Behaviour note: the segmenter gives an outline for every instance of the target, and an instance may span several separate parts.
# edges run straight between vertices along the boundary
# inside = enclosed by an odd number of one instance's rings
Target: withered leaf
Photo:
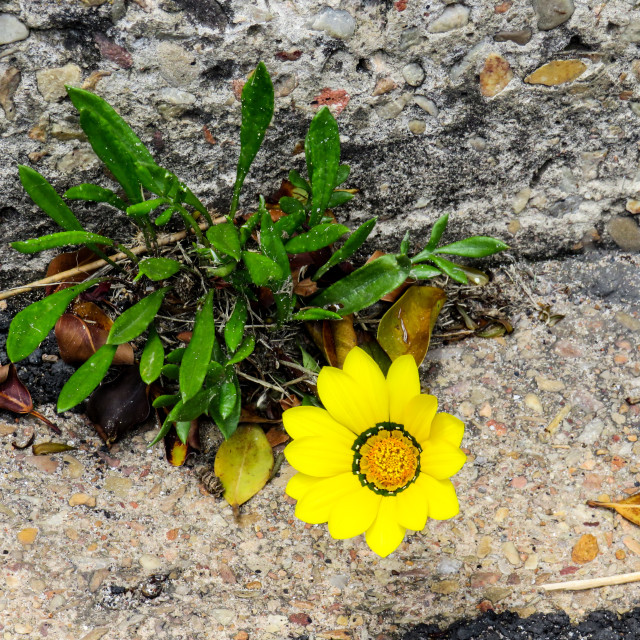
[[[145,421],[149,415],[150,409],[147,385],[141,380],[138,366],[132,366],[126,368],[116,379],[110,382],[101,384],[93,393],[89,399],[87,406],[87,415],[94,424],[96,430],[107,444],[111,444],[127,433],[135,426]]]
[[[50,442],[46,442],[32,445],[32,451],[34,455],[46,455],[54,453],[58,453],[77,449],[76,447],[62,443]]]
[[[446,295],[443,290],[435,287],[419,286],[412,286],[402,296],[385,314],[381,320],[378,328],[377,339],[380,345],[386,352],[392,360],[406,354],[411,354],[420,366],[427,352],[432,331],[439,313],[446,299]]]
[[[353,314],[349,314],[340,320],[334,321],[323,321],[329,325],[333,335],[333,341],[336,357],[337,366],[341,369],[347,355],[358,343],[356,332],[353,325]]]
[[[58,254],[51,261],[48,266],[46,276],[49,277],[65,271],[81,267],[94,261],[98,258],[92,251],[85,247],[77,251]],[[74,283],[84,281],[92,271],[83,271],[73,276],[65,277],[65,283],[48,285],[46,289],[46,295],[50,295],[56,291],[67,287]]]
[[[185,464],[189,449],[189,445],[186,443],[182,443],[176,431],[175,425],[172,425],[169,431],[163,439],[165,448],[166,460],[173,466],[181,466]]]
[[[636,493],[629,497],[616,502],[587,501],[587,505],[591,507],[603,507],[613,509],[626,519],[640,526],[640,493]]]

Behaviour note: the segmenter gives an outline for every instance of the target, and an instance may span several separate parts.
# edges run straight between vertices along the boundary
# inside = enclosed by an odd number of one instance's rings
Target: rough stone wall
[[[110,182],[80,131],[74,110],[63,89],[65,83],[92,89],[112,103],[163,163],[186,181],[207,205],[223,211],[229,202],[238,150],[239,87],[260,58],[267,63],[277,91],[275,120],[246,185],[241,205],[253,206],[258,192],[271,193],[290,168],[302,168],[301,140],[318,105],[330,104],[341,126],[343,159],[353,166],[349,185],[361,188],[359,197],[343,209],[351,224],[375,213],[380,219],[381,244],[396,242],[407,227],[414,230],[415,245],[420,244],[433,221],[444,212],[452,213],[451,238],[474,232],[504,237],[520,254],[531,258],[577,250],[595,242],[630,250],[640,249],[639,211],[638,128],[640,121],[640,11],[627,1],[541,0],[485,0],[448,4],[435,0],[71,0],[0,0],[0,237],[1,287],[41,273],[43,257],[24,258],[7,249],[6,242],[52,230],[20,188],[16,165],[29,164],[41,172],[61,191],[79,182]],[[107,207],[75,208],[91,230],[109,230],[126,238],[128,222],[116,219]]]

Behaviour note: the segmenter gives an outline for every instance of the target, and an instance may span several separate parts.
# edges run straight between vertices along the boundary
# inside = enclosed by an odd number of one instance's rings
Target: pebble
[[[74,173],[78,171],[85,171],[92,168],[99,163],[98,158],[92,150],[88,148],[77,148],[64,155],[56,164],[57,170],[66,173]]]
[[[512,208],[514,213],[518,214],[522,212],[531,198],[532,190],[528,187],[518,192],[514,198],[512,202]]]
[[[398,86],[396,82],[390,77],[386,77],[378,80],[371,95],[374,96],[382,95],[391,91]]]
[[[494,97],[504,89],[513,78],[513,73],[508,62],[501,56],[495,53],[492,53],[486,58],[484,66],[480,73],[480,90],[482,95],[486,97]]]
[[[392,119],[398,116],[402,111],[406,105],[410,97],[410,94],[405,94],[393,100],[389,101],[376,107],[376,112],[381,119]]]
[[[626,313],[622,312],[616,312],[614,316],[617,322],[627,328],[633,331],[640,331],[640,320]]]
[[[69,500],[69,505],[73,507],[74,506],[86,506],[92,508],[96,506],[96,498],[85,493],[77,493],[73,494]]]
[[[417,87],[421,85],[425,77],[425,73],[423,69],[420,64],[414,63],[410,63],[405,66],[402,70],[402,74],[405,80],[410,86]]]
[[[573,0],[532,0],[533,7],[536,13],[538,20],[537,25],[540,30],[550,30],[562,24],[571,18],[575,10]]]
[[[10,14],[2,13],[4,14],[0,14],[0,45],[3,45],[23,40],[29,36],[29,30],[23,23],[14,16]]]
[[[82,76],[80,67],[75,64],[71,63],[59,68],[44,69],[36,72],[36,78],[38,89],[43,98],[48,101],[57,101],[67,96],[65,85],[80,86]]]
[[[16,115],[15,104],[14,106],[13,97],[21,81],[21,71],[16,67],[9,67],[0,79],[0,105],[4,109],[6,120],[14,120]]]
[[[349,579],[348,575],[337,574],[333,575],[329,578],[329,583],[333,586],[337,588],[342,590],[347,586]]]
[[[473,149],[477,151],[484,151],[487,146],[487,141],[483,138],[477,135],[473,135],[468,139],[469,146]]]
[[[523,29],[525,30],[507,31],[501,31],[494,36],[494,41],[499,42],[512,41],[521,46],[527,44],[531,40],[532,34],[531,29]]]
[[[632,552],[636,554],[636,555],[640,555],[640,542],[631,536],[626,536],[622,538],[623,544]]]
[[[605,425],[601,419],[595,418],[586,424],[578,436],[577,441],[584,444],[593,445],[600,438]]]
[[[524,401],[525,405],[531,410],[535,413],[541,415],[544,413],[544,410],[538,396],[532,393],[530,393],[525,395]]]
[[[525,561],[524,565],[524,569],[532,571],[537,569],[539,561],[539,557],[537,553],[531,553]]]
[[[442,581],[435,583],[430,586],[430,590],[434,593],[445,595],[453,593],[459,590],[460,586],[459,582],[456,580],[442,580]]]
[[[496,604],[510,595],[513,591],[513,589],[506,587],[491,587],[486,591],[484,595],[485,599],[489,600],[492,604]]]
[[[158,110],[165,118],[170,119],[180,116],[184,111],[196,102],[196,96],[188,92],[174,88],[167,87],[162,89],[159,93],[159,103]]]
[[[278,77],[274,83],[274,89],[275,97],[285,97],[289,95],[294,91],[298,84],[297,78],[295,74],[285,74]]]
[[[110,491],[122,498],[126,498],[133,485],[132,479],[119,476],[115,474],[108,474],[106,478],[104,486],[105,490]]]
[[[38,528],[25,528],[18,532],[17,537],[18,541],[24,546],[33,544],[38,534]]]
[[[13,627],[16,634],[22,635],[26,635],[31,634],[34,630],[33,625],[26,623],[18,623]]]
[[[59,466],[59,461],[55,458],[51,456],[27,456],[23,459],[25,463],[47,474],[52,474],[56,472]]]
[[[607,229],[611,237],[618,246],[625,251],[640,251],[640,228],[633,218],[616,216],[607,224]]]
[[[234,611],[230,609],[220,608],[215,608],[210,610],[210,615],[217,621],[224,626],[228,626],[234,621],[236,616]]]
[[[419,29],[416,27],[411,27],[404,29],[400,35],[399,44],[399,49],[402,51],[406,51],[408,49],[421,43],[423,39]]]
[[[80,639],[83,640],[100,640],[103,636],[107,634],[110,628],[104,627],[94,629]]]
[[[336,10],[326,6],[322,11],[315,15],[309,24],[309,29],[320,31],[324,31],[329,36],[342,39],[346,39],[350,37],[354,34],[356,26],[355,18],[345,10]]]
[[[186,86],[198,78],[199,74],[199,70],[194,55],[181,46],[173,42],[167,41],[162,41],[158,46],[156,52],[156,57],[159,68],[160,75],[173,86]]]
[[[502,576],[502,573],[490,572],[476,572],[471,575],[469,585],[472,588],[481,588],[492,585],[498,582]]]
[[[64,454],[62,459],[64,464],[63,471],[63,475],[72,479],[76,479],[81,477],[84,473],[85,469],[83,465],[74,457],[68,454]]]
[[[470,10],[462,4],[453,4],[446,7],[442,13],[435,21],[431,23],[427,30],[431,33],[443,33],[463,27],[468,23]]]
[[[520,555],[515,545],[512,541],[508,541],[502,544],[502,550],[503,554],[510,564],[515,566],[519,566],[522,562],[521,561]]]
[[[478,558],[483,559],[491,553],[492,549],[492,536],[483,536],[480,541],[478,545],[476,550],[476,554]]]
[[[139,563],[142,567],[144,569],[148,571],[155,571],[159,570],[162,566],[162,561],[158,557],[151,554],[143,554],[139,559]]]
[[[632,199],[628,200],[627,199],[626,205],[625,207],[627,211],[633,214],[639,214],[640,212],[640,200]]]
[[[576,79],[586,71],[587,65],[580,60],[574,59],[566,60],[555,60],[541,66],[523,80],[529,84],[541,84],[547,86],[554,86],[570,82]]]
[[[559,380],[554,380],[545,378],[541,376],[536,376],[536,382],[539,389],[543,391],[558,392],[566,388],[563,382]]]
[[[415,95],[413,98],[414,103],[416,104],[423,110],[430,115],[435,117],[439,114],[439,109],[433,101],[429,99],[425,96],[419,95]]]
[[[463,563],[459,560],[454,559],[452,558],[446,557],[439,561],[436,567],[436,572],[441,575],[453,575],[459,573],[463,565]]]

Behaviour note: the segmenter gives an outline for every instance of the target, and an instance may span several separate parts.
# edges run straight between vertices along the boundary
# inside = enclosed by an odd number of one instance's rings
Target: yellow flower
[[[297,500],[295,514],[302,521],[314,524],[328,522],[329,532],[334,539],[345,539],[365,533],[367,544],[378,555],[386,557],[400,545],[407,529],[419,531],[425,527],[428,517],[438,520],[452,519],[460,510],[454,487],[449,478],[458,472],[467,459],[460,447],[465,425],[457,418],[445,413],[437,413],[437,398],[421,393],[418,369],[412,355],[401,356],[392,363],[386,379],[372,358],[357,346],[348,353],[342,370],[324,366],[318,377],[318,393],[326,409],[303,405],[287,410],[283,417],[285,428],[294,441],[285,448],[285,457],[299,473],[292,477],[286,488],[287,494]]]

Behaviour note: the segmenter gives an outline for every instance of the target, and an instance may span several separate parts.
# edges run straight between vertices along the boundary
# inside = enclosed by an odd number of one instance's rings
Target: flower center
[[[352,469],[353,473],[357,475],[362,485],[367,486],[376,493],[387,496],[395,495],[405,490],[417,477],[420,471],[420,454],[422,450],[417,441],[399,424],[388,422],[383,422],[364,432],[356,440],[352,448],[355,453]]]

